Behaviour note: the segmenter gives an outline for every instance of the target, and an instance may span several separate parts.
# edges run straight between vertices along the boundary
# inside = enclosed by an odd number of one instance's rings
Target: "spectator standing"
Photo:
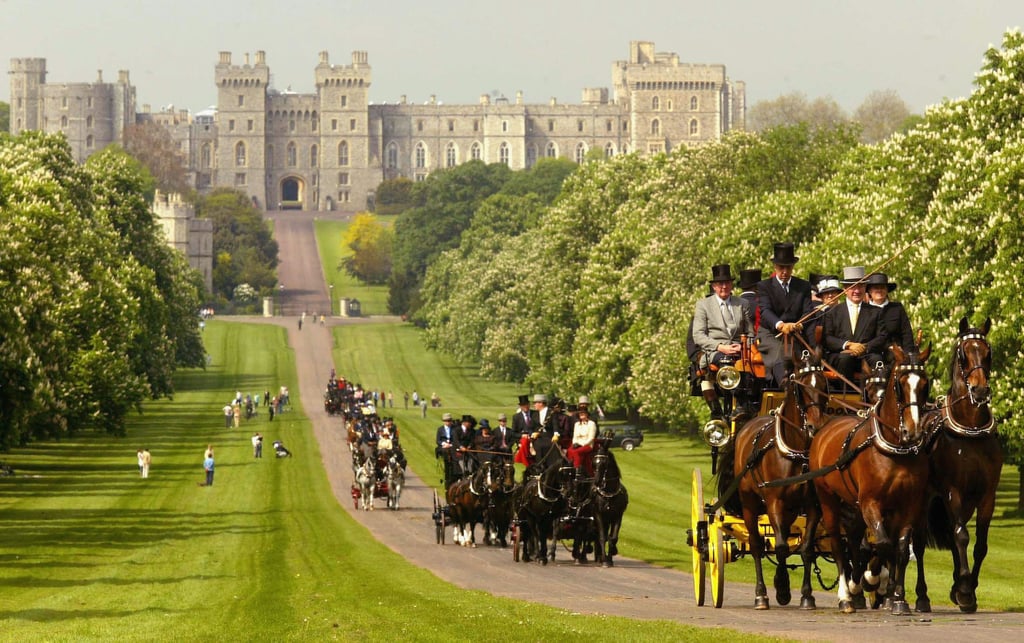
[[[139,449],[137,452],[138,465],[140,477],[144,477],[143,474],[143,449]]]
[[[394,405],[394,398],[393,391],[388,391],[387,395],[388,407],[393,409]]]
[[[142,478],[148,478],[151,461],[151,455],[148,449],[143,449],[142,454]]]
[[[225,428],[231,428],[232,423],[233,419],[233,409],[231,404],[229,404],[224,406],[222,411],[225,423]]]
[[[427,415],[427,403],[425,399],[420,401],[421,417],[426,419]]]
[[[262,436],[259,432],[255,432],[252,438],[252,443],[254,451],[254,458],[259,459],[262,457]]]
[[[206,457],[204,461],[205,481],[206,479],[205,486],[209,487],[213,485],[215,464],[214,460],[212,447],[207,449]]]
[[[404,406],[405,410],[409,410],[409,403],[410,397],[408,391],[405,391],[403,394],[404,402]]]

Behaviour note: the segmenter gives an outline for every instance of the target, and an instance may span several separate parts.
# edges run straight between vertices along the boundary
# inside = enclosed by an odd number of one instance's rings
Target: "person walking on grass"
[[[142,470],[141,475],[143,479],[148,478],[151,461],[151,455],[148,449],[143,449],[142,454],[141,460],[142,464]]]
[[[213,485],[214,475],[214,469],[215,465],[212,447],[207,449],[205,461],[204,462],[204,468],[206,479],[205,486],[209,487]]]
[[[143,474],[143,449],[138,449],[137,454],[138,466],[140,477],[144,477]]]

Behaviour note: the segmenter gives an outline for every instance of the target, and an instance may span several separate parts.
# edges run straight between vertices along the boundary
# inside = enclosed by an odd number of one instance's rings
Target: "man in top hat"
[[[518,395],[518,402],[519,407],[512,419],[512,430],[519,436],[528,435],[533,432],[530,407],[529,395]]]
[[[794,336],[804,331],[802,321],[812,308],[810,283],[793,276],[793,270],[800,257],[795,256],[794,243],[775,243],[772,260],[774,274],[758,285],[760,326],[758,331],[759,349],[763,357],[766,370],[777,386],[785,379],[789,356],[784,354],[785,346],[781,338]]]
[[[456,430],[452,414],[446,411],[442,416],[442,425],[437,429],[436,436],[436,441],[435,458],[443,458],[445,476],[444,483],[446,488],[455,480],[454,460],[453,456],[456,448],[455,443]]]
[[[851,381],[866,359],[870,366],[880,359],[885,345],[885,335],[880,330],[881,309],[867,305],[865,301],[866,281],[863,266],[844,267],[842,283],[846,297],[846,305],[836,305],[824,315],[824,342],[827,362],[841,374]]]
[[[873,273],[866,279],[866,288],[870,306],[881,308],[881,331],[885,336],[885,346],[898,343],[905,352],[918,351],[908,314],[902,304],[889,299],[889,294],[896,289],[897,285],[889,280],[885,273]]]
[[[469,456],[469,452],[473,447],[473,441],[475,437],[477,422],[474,416],[466,414],[462,416],[460,424],[455,430],[454,437],[455,451],[454,456],[456,467],[461,476],[465,476],[471,474],[474,470],[475,460]]]
[[[706,371],[705,379],[701,383],[702,394],[711,409],[713,418],[722,419],[723,412],[712,381],[709,365],[721,365],[724,359],[734,361],[740,357],[741,350],[740,335],[753,335],[753,316],[749,304],[739,297],[732,294],[734,283],[729,264],[712,265],[712,277],[710,282],[713,293],[697,302],[693,324],[693,337],[700,350],[700,368]]]

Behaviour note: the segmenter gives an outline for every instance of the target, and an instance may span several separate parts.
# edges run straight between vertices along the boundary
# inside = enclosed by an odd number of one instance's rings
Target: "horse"
[[[591,499],[591,506],[597,534],[597,546],[595,550],[595,559],[605,567],[613,567],[613,557],[618,553],[617,543],[623,517],[629,501],[627,489],[621,482],[621,474],[614,456],[605,448],[595,453],[593,458],[594,476]]]
[[[725,453],[718,481],[720,497],[725,497],[729,487],[736,484],[737,494],[726,506],[742,515],[747,532],[756,575],[754,608],[760,610],[770,609],[763,573],[763,558],[765,554],[765,538],[759,524],[759,515],[766,514],[774,533],[774,553],[778,562],[773,583],[779,605],[788,605],[791,599],[790,582],[786,560],[790,553],[788,538],[796,518],[805,512],[813,500],[812,485],[801,482],[780,486],[764,486],[765,482],[798,476],[806,469],[811,441],[816,431],[825,422],[829,390],[819,347],[812,352],[807,350],[793,356],[793,373],[783,384],[785,393],[782,403],[767,416],[754,418],[745,423],[736,433],[731,470],[728,464],[730,453]],[[815,555],[812,547],[800,547],[804,571],[801,589],[800,609],[815,609],[811,578]],[[813,532],[809,532],[803,543],[813,543]]]
[[[372,511],[374,508],[374,494],[377,480],[376,479],[375,464],[373,458],[366,458],[358,469],[356,475],[356,483],[360,492],[360,505],[362,509]]]
[[[522,485],[513,508],[514,514],[518,521],[523,546],[522,559],[526,563],[535,556],[542,565],[547,565],[549,550],[548,542],[553,536],[555,518],[564,512],[566,502],[563,492],[565,469],[572,470],[562,456],[557,444],[552,444],[532,467],[540,471],[539,475],[527,477]]]
[[[507,536],[512,519],[512,492],[515,486],[515,469],[513,463],[509,460],[492,460],[490,466],[498,472],[492,471],[492,483],[489,487],[488,503],[485,508],[483,523],[486,544],[498,544],[502,547],[507,547]]]
[[[484,522],[484,513],[489,501],[491,488],[497,476],[492,476],[492,462],[487,462],[472,474],[455,482],[449,487],[446,496],[454,531],[453,540],[458,544],[469,547],[475,547],[475,525]]]
[[[399,502],[405,478],[404,471],[396,456],[392,455],[388,460],[386,477],[388,488],[388,496],[387,505],[390,509],[398,511],[399,507]]]
[[[930,350],[906,353],[896,344],[890,347],[895,357],[880,404],[867,413],[833,418],[818,430],[810,446],[809,461],[820,510],[808,510],[807,533],[813,534],[820,518],[825,524],[838,572],[839,610],[844,613],[856,612],[851,593],[862,594],[862,587],[850,571],[859,567],[850,560],[858,556],[860,533],[867,533],[879,561],[891,569],[889,584],[893,615],[907,615],[910,611],[905,596],[905,578],[914,530],[922,527],[923,509],[921,500],[927,491],[929,462],[926,452],[927,430],[924,421],[924,407],[928,396],[929,380],[925,366]],[[843,539],[844,507],[854,509],[854,522],[847,521],[847,543]]]
[[[989,379],[991,368],[991,347],[986,339],[992,322],[988,318],[982,328],[971,328],[966,317],[961,319],[949,367],[950,385],[946,395],[937,399],[936,409],[926,414],[925,422],[936,431],[930,459],[931,485],[934,495],[928,516],[929,537],[936,546],[951,550],[953,561],[953,583],[950,594],[951,601],[967,614],[977,611],[976,591],[981,567],[988,550],[987,542],[1003,460],[995,419],[992,412]],[[930,608],[923,568],[925,538],[915,538],[914,544],[918,573],[916,610],[928,612]],[[973,551],[973,568],[968,563],[969,532],[966,525],[976,511],[976,540]]]

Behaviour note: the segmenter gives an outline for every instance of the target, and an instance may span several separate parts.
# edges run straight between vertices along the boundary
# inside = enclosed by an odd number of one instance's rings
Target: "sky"
[[[367,50],[373,75],[370,101],[396,103],[402,95],[419,104],[434,96],[445,104],[476,104],[481,94],[497,93],[512,98],[521,89],[526,103],[579,103],[583,87],[611,87],[611,63],[628,58],[630,40],[654,41],[657,52],[677,52],[682,62],[725,64],[729,79],[746,81],[748,105],[797,91],[812,98],[830,96],[850,113],[874,90],[895,90],[915,114],[943,100],[968,96],[987,47],[1000,45],[1007,28],[1024,27],[1024,2],[1018,0],[743,0],[694,2],[690,0],[431,0],[0,0],[0,61],[20,57],[46,57],[49,83],[93,82],[102,69],[104,81],[115,81],[118,70],[128,69],[140,108],[147,103],[156,111],[171,105],[196,112],[216,103],[214,68],[221,51],[230,51],[238,65],[247,53],[265,50],[274,88],[312,94],[319,51],[328,50],[332,64],[349,64],[352,50]],[[10,85],[0,85],[0,101],[10,101]]]

